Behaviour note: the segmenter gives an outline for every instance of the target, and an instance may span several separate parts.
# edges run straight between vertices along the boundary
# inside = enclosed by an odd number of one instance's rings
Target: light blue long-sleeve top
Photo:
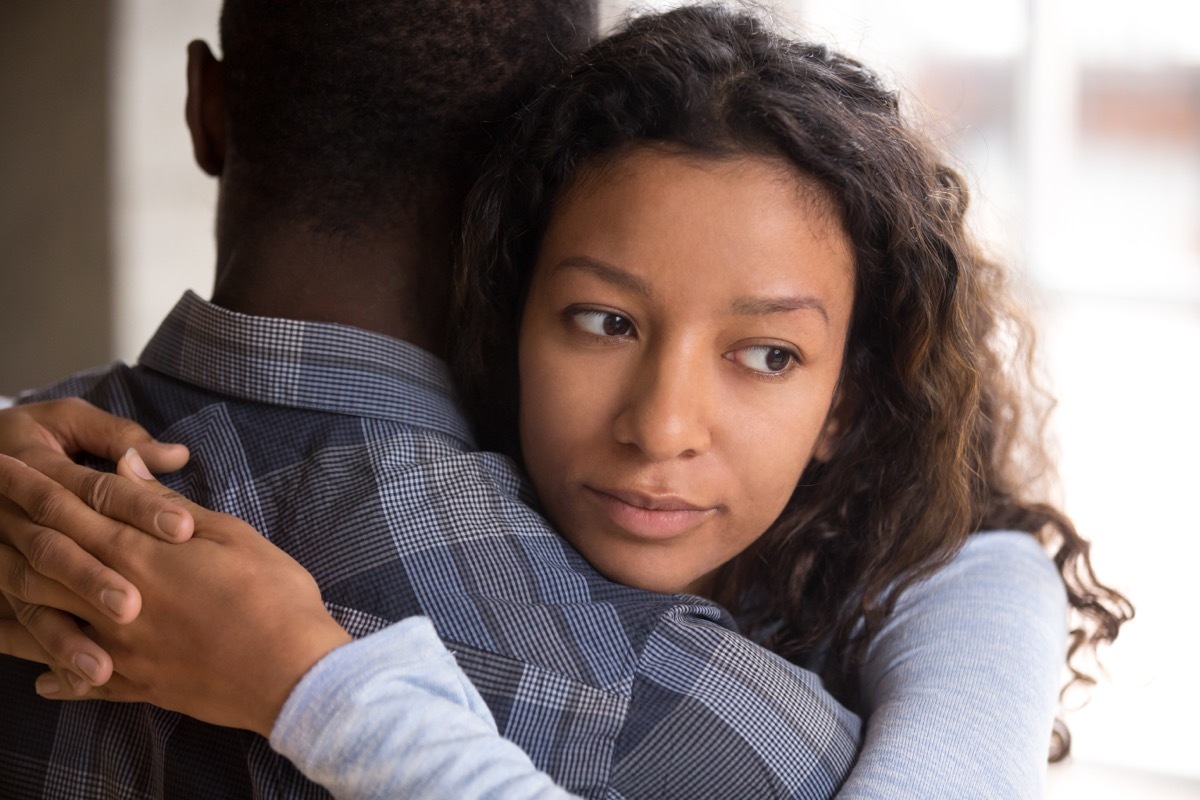
[[[1046,762],[1066,646],[1066,598],[1058,572],[1035,539],[1023,533],[997,532],[973,536],[951,563],[902,594],[894,613],[870,647],[860,680],[867,713],[867,735],[855,769],[838,795],[839,799],[1036,798],[1043,797]],[[572,797],[535,768],[522,750],[500,736],[483,701],[425,618],[413,618],[335,650],[315,666],[294,689],[272,731],[271,745],[338,798],[435,797],[541,800]]]

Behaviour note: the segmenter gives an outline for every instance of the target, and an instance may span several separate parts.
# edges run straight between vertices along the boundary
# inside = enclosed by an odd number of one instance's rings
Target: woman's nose
[[[712,444],[711,418],[714,405],[714,367],[699,354],[659,352],[646,355],[639,366],[626,394],[625,400],[614,422],[614,435],[618,442],[638,447],[650,461],[663,461],[681,457],[692,457],[706,453]]]

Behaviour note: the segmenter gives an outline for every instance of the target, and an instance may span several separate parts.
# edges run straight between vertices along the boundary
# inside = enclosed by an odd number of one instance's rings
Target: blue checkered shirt
[[[76,376],[27,400],[74,394],[145,425],[158,438],[187,443],[193,458],[166,483],[199,503],[245,519],[313,572],[332,615],[356,637],[412,615],[426,614],[488,704],[503,735],[517,743],[562,786],[583,796],[615,798],[709,798],[829,797],[843,781],[855,759],[860,721],[833,701],[815,678],[743,639],[720,607],[693,597],[652,594],[613,584],[599,575],[529,507],[526,483],[506,458],[475,451],[442,362],[408,344],[345,326],[251,317],[222,310],[189,293],[176,306],[133,367],[118,365]],[[0,656],[0,798],[302,798],[327,796],[253,733],[216,727],[147,705],[44,702],[31,689],[40,667]]]

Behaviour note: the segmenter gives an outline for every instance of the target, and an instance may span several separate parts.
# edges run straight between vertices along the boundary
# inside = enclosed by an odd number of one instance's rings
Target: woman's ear
[[[206,43],[196,39],[188,45],[187,79],[188,87],[185,115],[192,141],[195,161],[210,176],[220,176],[223,171],[226,154],[226,137],[223,65],[215,57]]]

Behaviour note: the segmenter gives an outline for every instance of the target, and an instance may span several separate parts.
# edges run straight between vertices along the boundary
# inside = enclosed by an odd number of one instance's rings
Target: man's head
[[[238,217],[272,222],[302,220],[319,230],[348,235],[429,206],[456,210],[489,141],[486,125],[501,118],[567,54],[577,50],[595,36],[596,0],[294,0],[285,4],[263,0],[226,0],[220,23],[223,64],[218,67],[205,50],[193,54],[191,88],[197,101],[189,100],[189,124],[208,124],[209,147],[197,143],[197,157],[204,168],[235,183]],[[221,97],[221,122],[200,106],[200,95]],[[208,89],[199,93],[196,80],[207,73]]]

